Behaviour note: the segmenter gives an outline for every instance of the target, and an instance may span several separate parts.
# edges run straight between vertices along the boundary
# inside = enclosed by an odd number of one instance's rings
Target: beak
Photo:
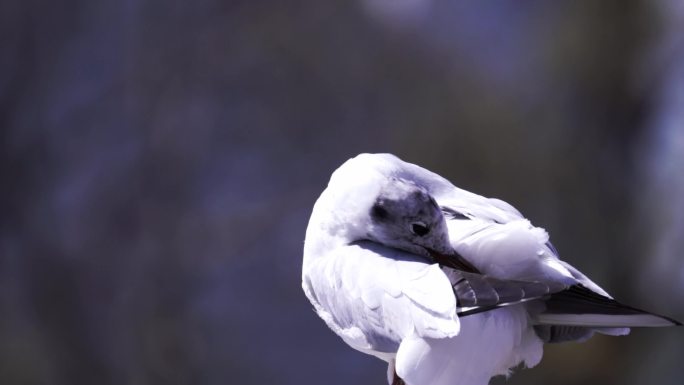
[[[442,253],[437,251],[433,249],[427,249],[432,259],[440,265],[448,267],[467,272],[481,274],[479,270],[475,267],[462,256],[454,250],[447,254]]]

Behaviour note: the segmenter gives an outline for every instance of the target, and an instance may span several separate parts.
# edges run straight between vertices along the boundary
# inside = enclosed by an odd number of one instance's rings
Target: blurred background
[[[0,384],[87,384],[385,384],[385,363],[350,349],[316,317],[300,288],[302,241],[312,205],[335,167],[360,152],[390,152],[443,175],[459,186],[481,194],[505,199],[550,233],[559,253],[622,301],[684,320],[684,6],[677,0],[478,2],[464,3],[446,0],[242,1],[69,0],[58,2],[9,0],[0,3]],[[598,336],[586,343],[547,346],[541,365],[493,384],[680,384],[684,375],[684,333],[682,328],[635,330],[626,338]]]

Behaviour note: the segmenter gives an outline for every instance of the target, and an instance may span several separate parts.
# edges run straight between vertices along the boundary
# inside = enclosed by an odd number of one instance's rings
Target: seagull
[[[458,188],[441,176],[390,154],[361,154],[347,161],[333,173],[327,187],[315,203],[306,232],[303,255],[302,286],[315,311],[335,333],[354,349],[388,362],[387,381],[392,385],[487,385],[493,376],[510,374],[512,368],[522,364],[529,368],[541,362],[543,344],[586,340],[596,333],[616,336],[628,334],[631,327],[659,327],[681,325],[678,321],[622,304],[577,269],[560,259],[545,230],[534,226],[513,207],[502,200],[487,198]]]

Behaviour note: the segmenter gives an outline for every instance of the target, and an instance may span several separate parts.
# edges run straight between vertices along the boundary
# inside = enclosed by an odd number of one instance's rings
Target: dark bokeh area
[[[624,302],[684,319],[684,8],[675,0],[644,1],[474,2],[467,5],[445,0],[263,1],[100,1],[32,2],[11,0],[0,3],[0,384],[384,384],[385,363],[349,349],[315,315],[300,288],[301,250],[310,209],[334,168],[359,152],[390,152],[441,174],[463,188],[508,201],[549,232],[562,256]],[[596,337],[587,343],[549,346],[541,364],[495,384],[680,384],[684,374],[684,331],[680,328],[636,330],[627,338]]]

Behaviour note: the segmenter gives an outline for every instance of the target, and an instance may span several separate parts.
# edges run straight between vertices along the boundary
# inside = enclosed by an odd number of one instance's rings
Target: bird
[[[302,268],[302,288],[318,316],[352,348],[388,362],[387,381],[392,385],[485,385],[496,375],[510,375],[512,369],[520,364],[531,369],[541,361],[544,344],[586,340],[596,333],[617,336],[628,334],[631,327],[659,327],[681,325],[677,320],[620,303],[580,271],[561,259],[544,229],[535,226],[510,204],[498,199],[484,197],[459,188],[435,173],[390,154],[361,154],[348,160],[332,173],[329,183],[315,203],[305,234]]]

